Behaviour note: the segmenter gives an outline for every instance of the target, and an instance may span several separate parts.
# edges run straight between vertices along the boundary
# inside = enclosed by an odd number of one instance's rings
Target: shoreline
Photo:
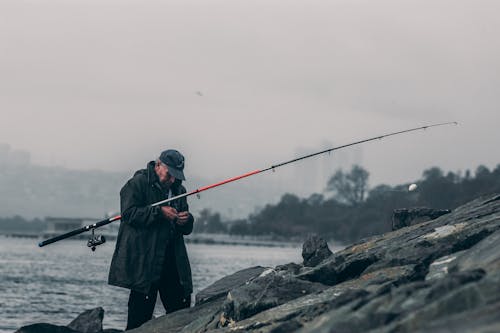
[[[302,246],[302,240],[273,240],[268,237],[242,236],[234,236],[223,234],[196,234],[185,237],[185,242],[189,244],[221,245],[248,246],[279,247],[298,247]],[[42,234],[23,232],[11,232],[7,233],[0,233],[0,237],[11,238],[23,238],[43,240],[56,236],[55,234]],[[82,234],[71,237],[71,240],[76,240],[81,241],[89,238],[89,234]],[[116,241],[116,235],[111,235],[103,234],[107,241]],[[343,246],[335,242],[332,241],[333,247],[336,248]]]

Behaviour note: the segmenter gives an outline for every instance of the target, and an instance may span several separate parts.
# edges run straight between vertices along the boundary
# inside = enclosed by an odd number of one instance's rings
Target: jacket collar
[[[148,184],[152,186],[156,184],[160,185],[158,176],[157,175],[155,171],[155,161],[150,161],[147,165],[146,171],[147,169],[147,174]]]

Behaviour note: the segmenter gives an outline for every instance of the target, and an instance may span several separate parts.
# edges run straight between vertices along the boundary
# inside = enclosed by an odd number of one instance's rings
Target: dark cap
[[[186,180],[183,172],[184,166],[184,157],[179,151],[170,149],[171,150],[166,150],[162,152],[159,158],[162,163],[166,164],[169,168],[169,172],[174,178],[182,180]]]

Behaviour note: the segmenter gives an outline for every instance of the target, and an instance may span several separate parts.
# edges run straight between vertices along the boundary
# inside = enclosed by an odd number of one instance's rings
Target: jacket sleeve
[[[134,177],[127,182],[121,190],[120,194],[122,221],[123,222],[136,228],[147,228],[159,222],[163,219],[159,206],[154,207],[150,207],[146,202],[144,191],[141,186],[139,177]]]
[[[184,235],[189,235],[192,231],[193,230],[194,218],[193,216],[190,212],[188,222],[184,225],[182,226],[175,224],[176,230]],[[178,211],[185,211],[189,212],[189,205],[188,205],[186,197],[185,197],[181,199],[180,200],[180,210]],[[180,194],[186,193],[185,187],[184,189],[182,186]]]

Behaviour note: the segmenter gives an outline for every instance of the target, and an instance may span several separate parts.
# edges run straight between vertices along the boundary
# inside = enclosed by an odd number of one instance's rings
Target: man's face
[[[169,186],[173,184],[175,181],[175,177],[171,176],[168,171],[168,166],[165,164],[161,162],[157,162],[155,166],[155,170],[161,184]]]

